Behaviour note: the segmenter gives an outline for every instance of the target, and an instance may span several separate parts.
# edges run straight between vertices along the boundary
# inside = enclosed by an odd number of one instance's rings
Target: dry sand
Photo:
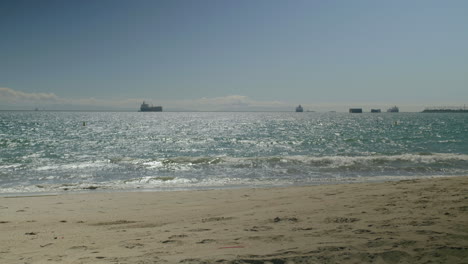
[[[0,197],[0,263],[468,263],[468,177],[454,177],[409,181],[260,189],[239,189],[196,191],[70,194],[36,197]]]

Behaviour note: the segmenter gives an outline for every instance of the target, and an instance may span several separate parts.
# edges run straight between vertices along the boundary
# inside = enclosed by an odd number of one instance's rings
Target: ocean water
[[[0,194],[50,192],[68,192],[94,190],[167,190],[302,185],[344,182],[359,182],[457,175],[468,175],[468,114],[393,113],[361,114],[338,113],[250,112],[179,113],[97,112],[0,112]]]

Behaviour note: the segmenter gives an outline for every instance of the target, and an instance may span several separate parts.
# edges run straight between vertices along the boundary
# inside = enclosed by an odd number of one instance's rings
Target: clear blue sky
[[[230,1],[218,0],[147,0],[56,0],[2,0],[0,6],[0,109],[32,105],[61,108],[71,105],[103,105],[108,108],[117,107],[113,102],[132,110],[144,98],[156,104],[163,104],[168,109],[207,110],[203,106],[211,105],[215,109],[228,109],[232,106],[248,109],[286,109],[300,103],[311,109],[327,109],[327,105],[351,106],[381,104],[383,108],[394,104],[403,105],[468,104],[468,1],[395,0],[387,1],[241,0]]]

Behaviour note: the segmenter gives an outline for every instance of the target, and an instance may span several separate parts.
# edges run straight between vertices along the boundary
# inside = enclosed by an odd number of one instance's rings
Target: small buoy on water
[[[86,122],[83,121],[83,126],[86,126]]]

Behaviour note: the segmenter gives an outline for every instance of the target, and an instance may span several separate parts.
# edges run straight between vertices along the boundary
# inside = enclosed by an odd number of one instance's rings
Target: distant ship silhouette
[[[162,106],[149,106],[144,100],[140,108],[141,113],[142,112],[162,112]]]

